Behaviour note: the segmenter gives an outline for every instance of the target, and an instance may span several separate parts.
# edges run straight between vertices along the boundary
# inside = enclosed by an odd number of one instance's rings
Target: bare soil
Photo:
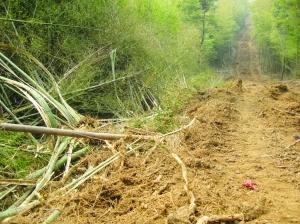
[[[79,190],[65,196],[57,197],[51,197],[40,207],[23,217],[19,217],[15,223],[39,223],[49,215],[53,208],[62,209],[62,214],[56,223],[166,223],[167,217],[181,207],[189,204],[189,198],[184,189],[184,182],[181,168],[169,152],[175,152],[183,161],[187,168],[190,187],[196,198],[196,211],[185,220],[173,223],[195,223],[198,218],[204,215],[219,215],[244,214],[245,220],[250,223],[300,223],[300,142],[296,143],[300,130],[300,81],[294,81],[270,83],[266,81],[245,81],[242,87],[235,85],[227,89],[213,89],[203,92],[199,92],[192,101],[186,111],[186,115],[197,120],[193,126],[179,134],[168,138],[167,142],[161,145],[145,160],[147,152],[141,151],[135,155],[124,158],[123,164],[117,163],[82,186]],[[87,169],[89,163],[96,163],[110,154],[104,150],[87,158],[88,162],[83,162],[81,169]],[[248,179],[253,180],[257,185],[257,190],[251,190],[242,186],[243,182]]]

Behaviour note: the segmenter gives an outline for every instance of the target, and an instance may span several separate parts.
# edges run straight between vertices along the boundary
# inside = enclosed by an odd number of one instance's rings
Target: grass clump
[[[20,133],[2,132],[1,130],[0,135],[0,176],[6,178],[20,178],[24,177],[33,171],[42,167],[45,166],[47,157],[49,157],[45,154],[39,154],[38,153],[36,157],[33,150],[31,153],[28,146],[32,145],[32,142],[28,140],[28,135]]]

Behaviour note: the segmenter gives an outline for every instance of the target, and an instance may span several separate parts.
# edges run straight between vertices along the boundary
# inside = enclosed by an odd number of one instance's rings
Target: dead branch
[[[2,123],[1,125],[0,123],[0,129],[7,131],[20,132],[28,132],[34,134],[41,134],[59,136],[65,136],[81,138],[99,139],[102,140],[117,140],[123,138],[136,139],[136,138],[140,139],[149,140],[157,138],[156,136],[142,135],[132,135],[120,134],[102,133],[98,133],[79,130],[61,129],[36,126],[25,125],[15,124]]]
[[[244,215],[242,214],[236,214],[232,215],[228,215],[216,216],[207,217],[209,216],[204,216],[197,221],[197,224],[204,224],[221,223],[230,223],[236,221],[243,221],[244,219]]]

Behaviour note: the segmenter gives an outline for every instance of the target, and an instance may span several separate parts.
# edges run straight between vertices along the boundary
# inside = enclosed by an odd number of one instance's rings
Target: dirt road
[[[203,213],[237,213],[243,211],[249,215],[248,220],[254,219],[252,223],[300,223],[299,213],[300,209],[300,168],[299,164],[300,158],[300,143],[295,143],[297,136],[300,132],[300,82],[276,83],[246,81],[242,91],[238,94],[223,90],[218,93],[214,93],[207,102],[197,103],[201,106],[192,114],[200,117],[204,114],[206,123],[216,129],[208,138],[209,148],[214,152],[210,152],[206,159],[201,153],[204,149],[197,153],[196,157],[207,160],[214,169],[209,171],[209,179],[214,181],[208,184],[209,188],[205,193],[215,197],[216,206]],[[189,143],[198,151],[202,148],[207,136],[192,135],[198,130],[210,130],[204,125],[191,132],[192,139]],[[242,189],[241,184],[248,179],[253,180],[258,186],[258,190],[254,191]],[[213,112],[216,117],[211,118]],[[213,110],[208,109],[210,104]],[[224,103],[223,99],[227,99]]]

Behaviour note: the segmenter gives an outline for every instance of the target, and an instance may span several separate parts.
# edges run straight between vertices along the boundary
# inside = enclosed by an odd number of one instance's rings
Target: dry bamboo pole
[[[142,135],[133,135],[119,134],[105,133],[87,132],[89,131],[76,130],[64,129],[52,128],[37,126],[25,125],[17,124],[1,123],[0,125],[0,129],[7,131],[18,132],[23,132],[35,134],[41,134],[59,136],[65,136],[81,138],[89,138],[93,139],[110,140],[117,140],[123,138],[140,139],[149,140],[157,138],[156,136]]]

